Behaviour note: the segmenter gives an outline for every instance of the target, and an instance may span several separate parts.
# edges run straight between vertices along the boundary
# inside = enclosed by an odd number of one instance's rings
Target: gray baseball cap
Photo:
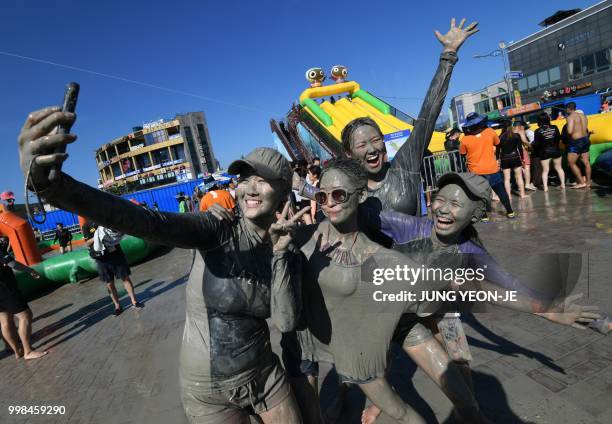
[[[273,180],[283,180],[290,188],[292,183],[293,173],[289,161],[280,153],[275,149],[264,147],[260,147],[252,151],[243,159],[237,160],[231,163],[228,169],[228,174],[238,175],[242,174],[246,168],[250,168],[257,175],[263,178]]]
[[[474,196],[484,201],[488,207],[491,202],[491,187],[487,180],[483,177],[469,172],[463,173],[447,173],[438,179],[438,187],[440,189],[449,184],[458,184],[465,188]]]

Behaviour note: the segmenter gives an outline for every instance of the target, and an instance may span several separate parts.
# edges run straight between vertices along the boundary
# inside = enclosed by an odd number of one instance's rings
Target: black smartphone
[[[78,83],[72,82],[67,84],[62,105],[62,111],[74,113],[76,110],[77,101],[80,87]],[[56,180],[59,176],[61,170],[59,166],[54,166],[51,170],[49,176],[49,180],[52,181]],[[69,134],[72,124],[59,125],[57,132],[59,134]],[[60,147],[55,149],[54,153],[65,153],[66,149],[65,147]]]

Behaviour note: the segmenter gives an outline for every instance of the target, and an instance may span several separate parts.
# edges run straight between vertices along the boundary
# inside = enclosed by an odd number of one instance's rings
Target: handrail
[[[310,88],[303,91],[299,98],[301,105],[304,105],[304,100],[329,96],[336,94],[347,93],[352,94],[359,90],[360,90],[360,86],[357,82],[353,81],[342,83],[329,85],[318,87]]]

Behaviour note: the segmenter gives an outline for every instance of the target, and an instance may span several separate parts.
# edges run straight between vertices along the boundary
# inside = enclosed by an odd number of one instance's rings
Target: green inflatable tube
[[[612,142],[606,142],[608,143],[591,144],[589,151],[589,154],[590,164],[593,165],[599,156],[604,152],[610,149],[612,149]]]
[[[314,100],[310,99],[306,99],[302,101],[302,105],[308,108],[325,126],[329,126],[333,125],[333,121],[330,115],[325,112]]]
[[[361,89],[352,94],[352,98],[359,98],[378,110],[385,115],[389,115],[391,112],[390,106],[365,91]]]
[[[28,273],[16,273],[19,289],[25,296],[29,296],[41,290],[61,285],[68,282],[75,283],[82,279],[97,275],[97,270],[95,261],[90,257],[88,249],[81,249],[53,257],[30,267],[37,271],[42,277],[38,279],[34,279]],[[126,236],[121,242],[121,247],[130,265],[138,262],[144,259],[159,246],[149,243],[142,239],[131,236]]]

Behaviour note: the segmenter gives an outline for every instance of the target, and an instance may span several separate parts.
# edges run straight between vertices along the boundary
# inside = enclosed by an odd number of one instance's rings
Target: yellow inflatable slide
[[[386,103],[360,88],[359,84],[353,81],[307,89],[300,95],[300,103],[303,107],[337,142],[341,144],[341,131],[352,120],[361,117],[368,117],[374,120],[380,127],[386,140],[397,138],[405,138],[414,127],[408,122],[411,118],[405,115]],[[428,148],[432,151],[439,151],[444,150],[445,134],[440,132],[434,132]],[[341,96],[333,102],[323,98],[332,96]],[[316,99],[323,99],[322,103],[318,103]]]

